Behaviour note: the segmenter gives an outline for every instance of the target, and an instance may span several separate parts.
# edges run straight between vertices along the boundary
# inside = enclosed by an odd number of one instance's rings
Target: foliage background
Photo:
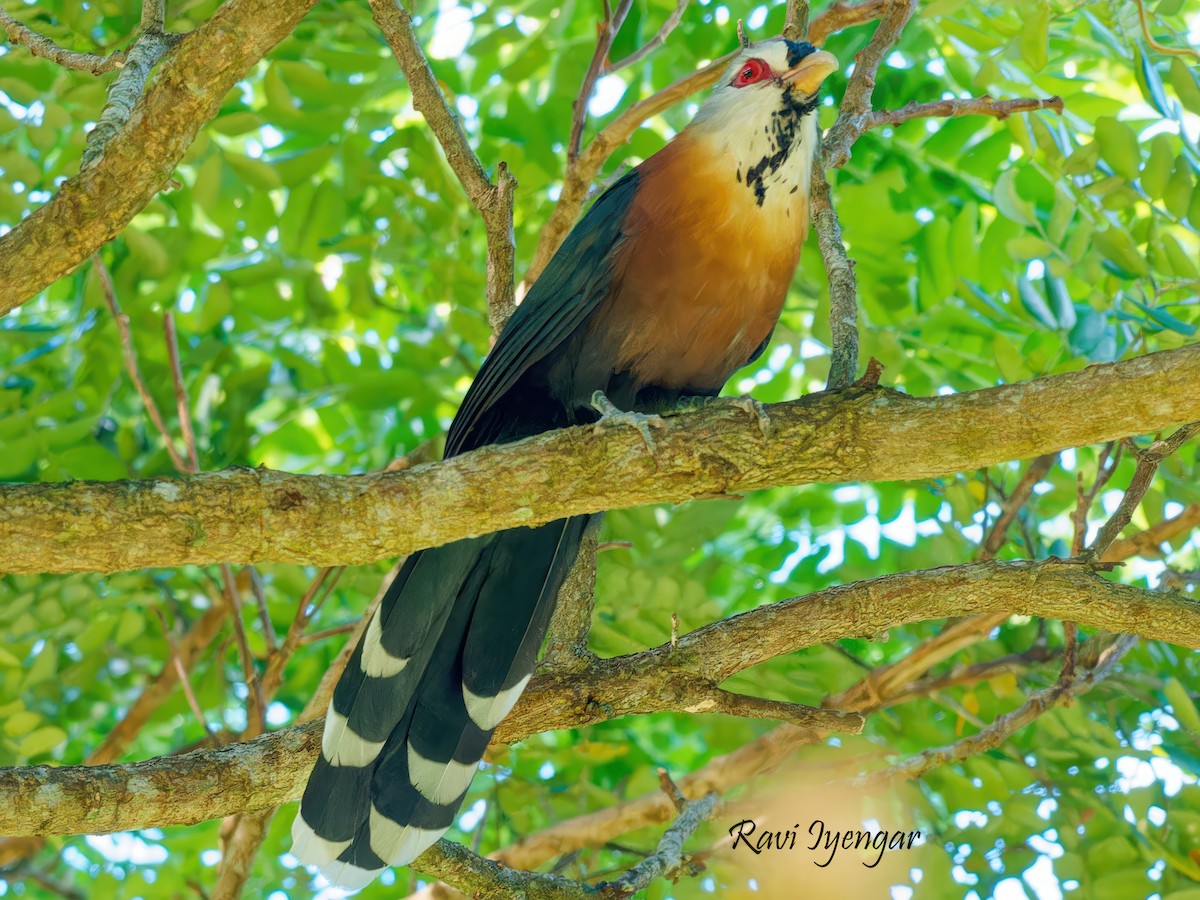
[[[442,433],[488,347],[483,229],[420,116],[364,2],[325,0],[228,98],[177,170],[178,187],[159,195],[103,253],[130,324],[142,369],[161,410],[176,408],[161,325],[163,310],[175,311],[203,469],[260,464],[302,473],[374,470]],[[885,382],[917,395],[972,389],[1188,343],[1200,325],[1200,86],[1192,58],[1149,48],[1133,2],[933,2],[923,5],[881,73],[875,107],[964,95],[1064,96],[1067,113],[919,121],[867,134],[835,181],[835,200],[860,283],[863,355],[884,362]],[[1054,664],[921,698],[870,717],[865,734],[801,751],[796,770],[766,780],[801,826],[837,811],[890,828],[921,827],[928,841],[869,891],[911,897],[1200,897],[1200,720],[1195,705],[1200,659],[1169,645],[1141,644],[1118,675],[1077,705],[1053,711],[1000,750],[932,772],[911,788],[876,797],[823,792],[821,768],[840,758],[875,762],[951,742],[1056,678]],[[604,537],[633,543],[601,554],[593,650],[611,656],[666,641],[674,612],[683,630],[777,599],[880,574],[970,560],[997,505],[992,485],[1016,482],[1017,465],[923,483],[778,489],[744,499],[610,513]],[[75,763],[99,743],[170,654],[154,609],[181,628],[210,605],[215,572],[191,569],[98,576],[0,577],[0,764]],[[120,340],[91,264],[0,321],[0,481],[143,478],[174,472],[123,369]],[[545,1],[470,5],[418,3],[418,33],[484,164],[506,160],[516,176],[518,272],[554,204],[574,102],[593,48],[599,4]],[[456,835],[486,852],[556,821],[654,788],[656,765],[681,775],[765,732],[771,723],[667,712],[528,739],[475,781]],[[0,230],[13,226],[77,169],[86,129],[103,107],[105,79],[68,71],[9,46],[0,48]],[[126,836],[53,840],[32,865],[86,897],[184,897],[213,880],[219,823]],[[780,31],[784,8],[695,2],[662,49],[600,85],[588,134],[620,110],[733,47],[733,19],[744,17],[756,36]],[[822,388],[828,367],[827,283],[813,242],[769,352],[729,388],[771,402]],[[814,704],[937,630],[929,623],[781,657],[735,678],[731,689]],[[1095,477],[1095,449],[1064,453],[1025,510],[1002,557],[1068,555],[1077,476]],[[64,46],[101,52],[125,43],[138,25],[136,3],[7,2],[5,9]],[[241,730],[246,690],[232,643],[221,635],[189,677],[212,726]],[[1196,445],[1164,464],[1133,525],[1143,528],[1200,500]],[[309,876],[286,854],[291,813],[276,817],[249,888],[254,896],[309,896]],[[268,715],[274,727],[292,721],[341,644],[335,636],[303,647]],[[140,733],[128,759],[157,756],[200,741],[202,732],[178,690]],[[649,896],[735,896],[771,873],[718,853],[701,879],[654,886]],[[970,663],[1062,641],[1061,624],[1015,619],[954,661]],[[382,566],[347,571],[313,629],[350,622],[378,588]],[[659,834],[654,827],[565,861],[564,874],[583,877],[630,864]],[[260,566],[274,627],[282,632],[315,572],[284,566]],[[1147,3],[1152,33],[1172,47],[1200,44],[1200,13],[1180,0]],[[647,123],[606,165],[606,176],[651,154],[690,118],[686,103]],[[1177,540],[1167,559],[1134,561],[1118,577],[1154,586],[1165,568],[1200,569],[1196,535]],[[674,4],[638,0],[610,55],[618,59],[646,41]],[[217,0],[168,4],[168,28],[181,32],[211,16]],[[871,25],[832,36],[825,47],[847,63],[871,35]],[[844,896],[865,896],[866,872],[855,859],[836,871]],[[0,882],[0,895],[51,896],[23,870]],[[400,895],[416,878],[405,869],[366,890],[364,898]],[[783,877],[810,876],[808,854],[796,854]],[[264,650],[262,630],[247,610],[252,647]],[[844,70],[827,83],[834,99],[845,83]],[[1127,461],[1112,484],[1128,483]]]

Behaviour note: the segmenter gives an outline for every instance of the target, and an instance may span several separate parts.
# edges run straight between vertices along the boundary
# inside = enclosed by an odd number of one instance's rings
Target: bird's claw
[[[637,429],[652,459],[657,457],[657,445],[650,431],[651,427],[664,428],[666,423],[658,414],[650,415],[629,411],[624,411],[615,406],[602,391],[596,390],[591,399],[591,404],[603,417],[593,426],[593,433],[598,433],[602,424],[608,422],[626,425]]]
[[[760,431],[765,439],[769,439],[771,435],[771,422],[763,404],[747,394],[732,399],[733,404],[747,413],[756,418]]]

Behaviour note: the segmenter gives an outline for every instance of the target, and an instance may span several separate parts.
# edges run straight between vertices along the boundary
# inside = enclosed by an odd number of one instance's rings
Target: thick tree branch
[[[143,94],[146,82],[155,66],[173,45],[178,44],[179,36],[165,34],[160,30],[146,30],[141,33],[128,53],[124,66],[109,87],[107,101],[93,129],[88,133],[81,161],[81,170],[85,170],[96,164],[103,156],[110,140],[128,124],[136,106]]]
[[[1007,612],[1074,620],[1087,626],[1200,648],[1200,604],[1172,594],[1152,592],[1104,580],[1086,566],[1068,562],[1002,563],[996,561],[886,576],[759,608],[682,636],[674,648],[669,644],[630,656],[600,661],[577,673],[539,675],[495,737],[504,744],[536,733],[601,721],[625,714],[687,708],[687,686],[716,680],[781,653],[851,636],[872,635],[909,622],[987,612]],[[299,796],[320,743],[321,724],[314,722],[266,735],[251,742],[126,765],[95,767],[77,766],[0,769],[0,832],[16,836],[119,831],[192,823],[271,806]]]
[[[877,388],[821,394],[763,408],[770,421],[769,435],[737,404],[720,402],[664,419],[652,456],[637,430],[617,423],[562,430],[400,472],[347,476],[302,476],[257,469],[234,469],[176,479],[103,483],[0,485],[0,571],[19,573],[114,570],[192,564],[271,561],[321,565],[362,564],[480,533],[537,524],[565,516],[655,502],[674,502],[790,484],[921,479],[1161,429],[1200,418],[1200,344],[1079,371],[956,395],[914,398]]]
[[[0,316],[8,312],[75,268],[109,240],[116,236],[165,184],[202,125],[217,113],[226,94],[264,54],[289,34],[317,0],[227,0],[208,21],[182,39],[161,66],[128,123],[107,142],[102,159],[63,184],[55,196],[0,239]]]

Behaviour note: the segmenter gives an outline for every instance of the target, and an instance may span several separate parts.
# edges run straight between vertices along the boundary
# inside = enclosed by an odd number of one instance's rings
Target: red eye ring
[[[735,87],[745,87],[762,81],[772,76],[771,68],[763,59],[751,58],[745,62],[730,84]]]

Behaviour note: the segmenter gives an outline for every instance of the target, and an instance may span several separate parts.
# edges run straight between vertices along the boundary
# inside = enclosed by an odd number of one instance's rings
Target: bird
[[[809,183],[818,136],[819,85],[839,66],[836,57],[809,44],[778,37],[751,43],[741,34],[736,54],[689,124],[662,148],[608,186],[576,225],[511,316],[469,388],[447,434],[445,457],[615,415],[635,424],[690,399],[715,397],[733,373],[762,355],[778,320],[807,233]],[[345,891],[361,890],[388,866],[408,865],[452,825],[495,728],[514,706],[531,677],[557,596],[593,517],[582,515],[448,543],[410,555],[389,586],[333,692],[315,765],[292,827],[293,855]]]

